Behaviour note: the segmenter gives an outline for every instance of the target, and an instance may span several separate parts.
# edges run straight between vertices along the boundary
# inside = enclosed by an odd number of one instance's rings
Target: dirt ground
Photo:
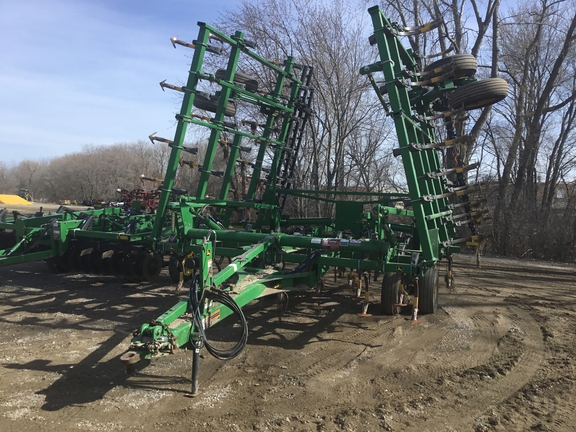
[[[373,294],[372,317],[358,318],[359,306],[352,301],[345,279],[327,278],[324,292],[307,291],[290,297],[288,308],[280,323],[274,298],[260,301],[246,308],[251,332],[247,347],[238,358],[224,363],[207,354],[201,365],[200,395],[194,399],[183,396],[190,390],[191,352],[187,351],[138,366],[136,375],[128,375],[119,357],[128,347],[132,330],[160,315],[178,300],[167,274],[155,285],[129,285],[113,277],[77,274],[53,275],[42,262],[0,268],[0,431],[135,431],[139,430],[204,431],[571,431],[576,430],[575,390],[576,267],[568,265],[483,258],[483,269],[477,270],[472,256],[456,256],[456,287],[451,293],[442,287],[438,312],[418,324],[410,323],[407,316],[386,317],[378,313],[380,281],[370,284]]]

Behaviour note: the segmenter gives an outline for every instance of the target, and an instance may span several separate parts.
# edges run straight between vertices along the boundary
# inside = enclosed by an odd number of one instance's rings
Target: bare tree
[[[514,133],[508,139],[506,148],[499,151],[502,169],[499,175],[498,204],[495,213],[495,221],[498,225],[497,238],[500,252],[506,254],[515,248],[527,248],[517,234],[545,222],[533,208],[551,206],[553,193],[559,180],[562,162],[566,155],[565,146],[570,136],[573,123],[575,90],[574,81],[574,48],[576,44],[576,11],[570,2],[563,1],[540,0],[519,5],[510,19],[503,20],[501,36],[502,66],[510,78],[513,88],[513,100],[508,104],[509,110],[504,115]],[[536,204],[540,197],[539,152],[544,142],[553,142],[546,175],[545,198],[540,207]],[[536,239],[528,234],[527,238]]]
[[[296,187],[331,191],[345,188],[352,185],[373,190],[377,188],[387,189],[390,185],[383,176],[388,171],[378,169],[383,157],[380,149],[385,145],[391,154],[392,143],[384,143],[389,136],[380,129],[387,128],[382,109],[367,80],[359,74],[360,68],[374,60],[375,52],[370,49],[367,39],[370,25],[365,8],[367,2],[345,2],[341,0],[329,2],[298,0],[267,0],[256,2],[244,1],[239,11],[228,13],[220,24],[230,30],[246,30],[246,38],[257,41],[259,54],[271,60],[280,61],[287,56],[295,56],[298,62],[314,67],[313,87],[315,91],[314,114],[302,157],[297,162]],[[266,81],[265,71],[250,68],[255,65],[245,64],[242,68],[258,75],[261,81]],[[317,204],[316,213],[331,213],[332,206]],[[310,214],[310,208],[300,207],[299,212]],[[378,182],[372,176],[377,173]]]

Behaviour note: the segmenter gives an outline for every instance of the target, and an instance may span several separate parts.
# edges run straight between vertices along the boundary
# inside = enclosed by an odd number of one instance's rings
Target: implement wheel
[[[198,108],[204,110],[212,112],[216,112],[218,108],[218,96],[213,95],[208,98],[200,94],[196,94],[194,98],[193,105]],[[230,117],[236,115],[236,104],[233,102],[228,102],[225,110],[224,115]]]
[[[471,77],[477,72],[477,60],[473,55],[467,54],[458,54],[452,56],[446,57],[438,60],[430,64],[424,68],[422,79],[427,80],[440,76],[446,75],[445,80],[451,80],[464,77]]]
[[[463,108],[467,110],[477,109],[492,105],[504,99],[508,93],[508,84],[504,79],[498,78],[490,78],[470,83],[454,90],[449,96],[449,101],[450,107],[454,109]]]
[[[382,313],[385,315],[395,315],[399,313],[400,309],[398,305],[400,302],[400,291],[399,291],[401,280],[401,274],[397,272],[389,272],[384,275],[382,283],[381,302]]]
[[[432,314],[436,312],[438,305],[439,275],[438,269],[432,266],[427,272],[420,282],[419,310],[421,314]]]
[[[236,71],[234,77],[233,82],[239,84],[244,84],[246,90],[255,93],[258,89],[258,81],[254,78],[242,72]],[[226,70],[222,69],[218,69],[215,74],[215,75],[218,80],[222,80],[225,78]]]

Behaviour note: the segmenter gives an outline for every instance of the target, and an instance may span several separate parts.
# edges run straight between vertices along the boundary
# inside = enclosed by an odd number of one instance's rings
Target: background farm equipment
[[[20,189],[18,193],[18,196],[24,199],[29,202],[33,202],[33,198],[31,194],[29,189]]]
[[[80,212],[62,208],[55,214],[33,218],[2,212],[0,228],[10,235],[0,251],[0,265],[45,259],[54,272],[77,271],[112,274],[138,282],[155,280],[164,266],[185,296],[170,309],[135,332],[129,350],[121,359],[131,367],[140,360],[168,355],[185,346],[193,347],[193,394],[197,393],[200,352],[204,348],[220,359],[236,358],[247,342],[248,328],[242,307],[260,297],[322,287],[322,279],[331,267],[350,270],[349,278],[359,294],[371,274],[382,274],[381,306],[384,314],[395,314],[410,305],[414,322],[420,313],[434,313],[438,303],[438,261],[445,257],[448,263],[447,283],[451,283],[452,254],[466,241],[477,241],[475,225],[484,215],[467,195],[480,187],[466,184],[464,173],[476,166],[443,165],[439,154],[466,141],[460,126],[466,111],[492,104],[506,96],[507,87],[502,79],[475,80],[476,62],[472,56],[443,58],[422,69],[416,56],[401,45],[398,36],[430,30],[435,24],[407,29],[391,23],[376,6],[369,9],[375,31],[369,42],[378,48],[379,61],[361,68],[360,73],[367,76],[386,112],[394,120],[399,144],[393,153],[403,161],[408,193],[301,190],[292,188],[295,164],[306,137],[306,125],[313,112],[312,66],[298,64],[291,56],[281,62],[264,59],[255,52],[256,45],[239,32],[229,36],[202,22],[196,39],[191,43],[173,37],[171,43],[194,50],[191,64],[185,85],[161,84],[162,88],[182,93],[182,103],[173,140],[150,134],[150,140],[172,148],[164,179],[144,178],[158,183],[158,190],[149,196],[143,191],[123,191],[129,209],[105,208]],[[319,218],[295,218],[284,212],[285,204],[290,197],[334,202],[335,214]],[[236,341],[224,349],[211,343],[207,330],[227,317],[235,317],[240,332]],[[188,128],[207,128],[210,134],[203,161],[197,161],[197,150],[183,145]],[[174,187],[178,169],[197,169],[201,175],[194,195]],[[248,62],[266,70],[276,80],[266,84],[238,70]],[[204,60],[206,55],[225,56],[226,66],[211,72]],[[457,238],[456,227],[468,224],[472,238]],[[224,170],[215,169],[214,160],[223,151],[226,161]],[[447,132],[444,141],[436,138],[436,129],[440,126]],[[215,93],[204,91],[203,82],[219,87]],[[363,311],[366,316],[369,300],[368,294]],[[336,198],[354,196],[353,201]]]

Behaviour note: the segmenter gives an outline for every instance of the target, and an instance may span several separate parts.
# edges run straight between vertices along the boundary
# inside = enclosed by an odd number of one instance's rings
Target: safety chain
[[[178,348],[176,344],[176,338],[167,325],[161,322],[156,320],[152,320],[150,323],[151,326],[159,326],[163,328],[165,330],[169,337],[170,343],[170,354],[174,354],[177,350]]]
[[[171,331],[168,325],[156,320],[152,320],[149,324],[151,326],[158,326],[162,327],[167,334],[169,338],[170,342],[170,354],[174,354],[178,349],[176,342],[176,337]],[[152,341],[139,346],[131,345],[131,349],[134,348],[134,349],[139,348],[140,350],[143,346],[151,352],[151,353],[157,351],[156,342]],[[131,334],[135,337],[139,336],[141,334],[141,330],[142,329],[138,328]]]

